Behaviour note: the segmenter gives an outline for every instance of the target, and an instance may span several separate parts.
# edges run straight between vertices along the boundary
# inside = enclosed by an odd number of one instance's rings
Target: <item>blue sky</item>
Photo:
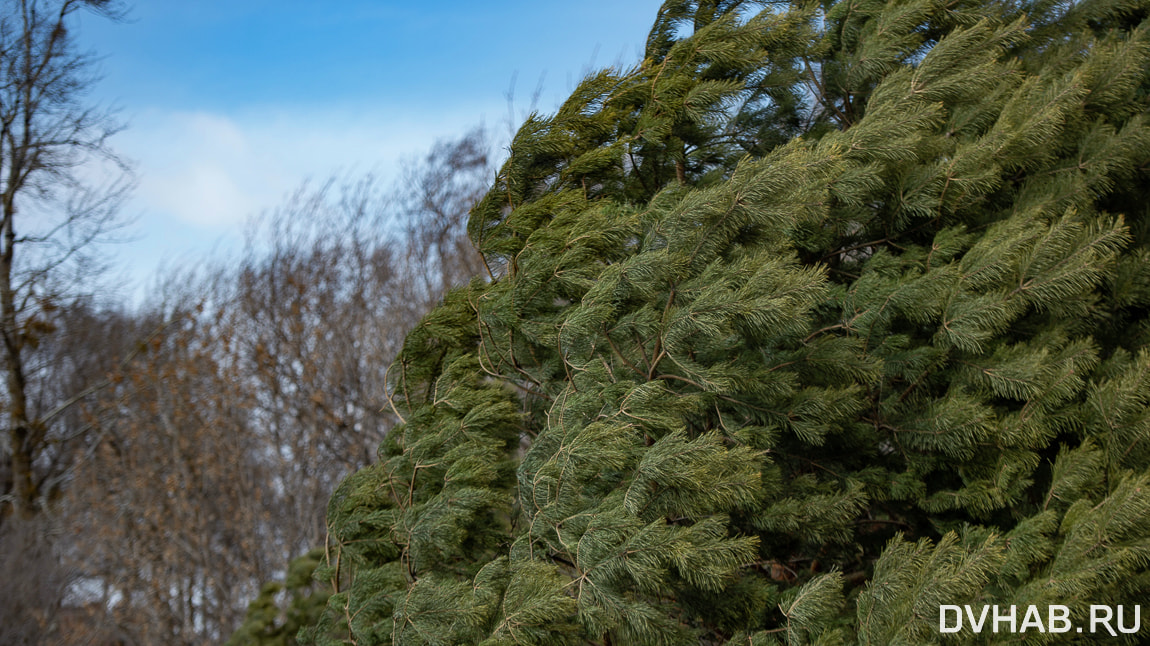
[[[116,106],[127,128],[112,141],[116,150],[135,165],[140,183],[125,212],[136,220],[127,233],[133,240],[108,250],[117,260],[115,271],[136,287],[148,283],[161,265],[196,263],[238,250],[245,219],[279,204],[306,180],[321,181],[337,173],[392,175],[399,160],[420,155],[438,138],[455,136],[482,122],[499,138],[508,134],[508,92],[513,84],[518,119],[542,80],[539,110],[552,112],[587,71],[614,64],[628,66],[637,61],[659,0],[432,2],[281,0],[138,0],[122,23],[84,17],[77,34],[82,45],[100,56],[102,78],[91,94],[92,102]]]

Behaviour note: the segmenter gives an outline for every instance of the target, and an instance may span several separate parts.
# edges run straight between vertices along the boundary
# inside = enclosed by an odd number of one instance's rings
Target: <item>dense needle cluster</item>
[[[387,383],[400,424],[379,448],[379,461],[344,480],[330,502],[327,556],[316,577],[335,586],[322,617],[300,637],[323,644],[919,644],[938,640],[938,604],[1066,604],[1079,619],[1090,604],[1135,604],[1150,594],[1150,261],[1150,129],[1146,121],[1150,43],[1145,0],[842,0],[803,4],[671,0],[660,10],[640,66],[589,76],[554,116],[533,116],[522,126],[489,193],[472,211],[468,230],[491,275],[453,292],[409,335]],[[1003,634],[995,640],[1074,641],[1086,635]],[[954,642],[986,640],[969,632],[946,637]]]

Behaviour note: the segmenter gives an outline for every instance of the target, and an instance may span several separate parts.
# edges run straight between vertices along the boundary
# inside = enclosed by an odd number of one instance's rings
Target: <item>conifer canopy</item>
[[[1134,606],[1150,597],[1150,126],[1147,122],[1150,2],[1143,0],[829,0],[819,3],[669,0],[658,13],[640,65],[589,75],[554,115],[531,115],[519,130],[489,193],[472,210],[468,229],[491,274],[451,293],[410,335],[389,373],[389,394],[401,423],[379,448],[378,462],[346,478],[330,501],[327,555],[315,576],[335,587],[320,618],[299,637],[322,644],[904,644],[1032,641],[1092,643],[1086,634],[938,632],[939,605],[1066,606],[1082,626],[1091,604]],[[1150,634],[1149,619],[1140,634],[1107,639],[1134,643]]]

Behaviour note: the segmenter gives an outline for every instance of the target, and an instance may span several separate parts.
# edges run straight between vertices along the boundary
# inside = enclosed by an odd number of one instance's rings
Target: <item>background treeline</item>
[[[488,136],[479,128],[456,139],[437,143],[423,159],[406,164],[401,178],[358,177],[302,187],[279,208],[253,221],[243,258],[211,266],[175,269],[160,278],[141,304],[130,307],[106,295],[82,294],[37,310],[38,337],[25,346],[30,419],[49,420],[31,472],[37,501],[18,511],[10,450],[0,454],[0,476],[5,504],[0,515],[0,644],[84,643],[175,644],[219,643],[231,635],[264,582],[282,577],[289,559],[325,542],[324,516],[329,496],[341,477],[374,461],[375,450],[395,420],[385,399],[384,374],[408,331],[445,291],[484,270],[464,231],[467,210],[487,186],[493,173]]]

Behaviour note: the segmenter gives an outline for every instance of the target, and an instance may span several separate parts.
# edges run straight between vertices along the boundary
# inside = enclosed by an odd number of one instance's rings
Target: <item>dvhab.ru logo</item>
[[[1140,606],[1126,606],[1090,605],[1089,620],[1085,625],[1074,625],[1070,617],[1070,608],[1063,605],[1051,605],[1044,608],[1035,605],[1021,606],[976,606],[940,605],[939,616],[939,633],[956,633],[964,631],[979,633],[985,630],[997,633],[1022,633],[1026,632],[1059,633],[1073,632],[1113,636],[1137,633],[1140,629]]]

